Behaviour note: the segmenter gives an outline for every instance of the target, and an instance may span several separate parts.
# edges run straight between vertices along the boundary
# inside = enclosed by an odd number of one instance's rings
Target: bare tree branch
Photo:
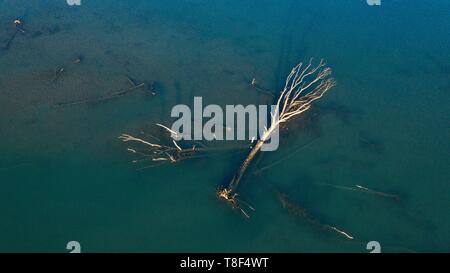
[[[274,109],[271,113],[271,120],[270,127],[265,129],[263,134],[248,155],[229,184],[227,188],[222,188],[217,191],[217,196],[222,199],[235,208],[237,203],[235,199],[238,186],[249,165],[262,148],[265,142],[269,140],[275,130],[279,128],[279,125],[286,122],[310,109],[312,102],[321,98],[325,93],[336,85],[335,79],[329,77],[332,71],[322,59],[317,66],[313,66],[312,58],[305,67],[302,62],[294,67],[286,78],[285,85],[278,98]]]

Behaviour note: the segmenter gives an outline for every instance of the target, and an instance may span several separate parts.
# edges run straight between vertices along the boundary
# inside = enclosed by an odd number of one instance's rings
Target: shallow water
[[[80,7],[70,7],[63,1],[0,0],[0,40],[2,48],[14,32],[13,19],[22,17],[26,33],[17,35],[9,49],[0,51],[0,216],[0,251],[65,252],[67,241],[78,240],[85,252],[253,251],[258,252],[366,252],[367,241],[379,241],[384,252],[450,252],[450,170],[449,166],[450,66],[450,1],[382,1],[381,7],[371,7],[361,0],[249,1],[142,1],[83,1]],[[214,193],[218,186],[227,183],[245,156],[245,152],[225,152],[178,164],[137,171],[125,144],[116,139],[123,132],[138,134],[142,130],[149,134],[162,135],[155,123],[170,124],[170,109],[178,103],[192,105],[194,96],[202,96],[205,104],[269,104],[271,99],[248,86],[254,76],[265,89],[280,90],[292,65],[310,58],[325,58],[333,69],[338,85],[306,115],[282,133],[280,150],[265,154],[242,182],[240,196],[257,208],[248,221],[217,200]],[[137,91],[108,102],[59,108],[52,107],[57,103],[101,96],[127,87],[126,75],[147,82],[155,81],[156,97]],[[321,222],[339,227],[356,238],[352,241],[323,230],[303,218],[293,216],[283,209],[273,192],[272,185]],[[400,196],[399,202],[373,194],[346,190],[356,184]],[[253,173],[286,156],[290,159],[263,171],[264,180]],[[55,69],[65,67],[63,74],[53,83]],[[81,64],[72,63],[79,54],[84,57]]]

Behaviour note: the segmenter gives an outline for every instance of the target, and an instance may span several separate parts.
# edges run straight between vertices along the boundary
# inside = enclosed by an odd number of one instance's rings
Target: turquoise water
[[[163,1],[83,1],[80,7],[69,7],[64,0],[2,0],[0,4],[0,46],[5,45],[14,32],[13,19],[22,18],[26,32],[15,37],[9,48],[0,52],[0,252],[66,252],[67,241],[78,240],[84,252],[235,252],[366,252],[367,241],[379,241],[384,252],[450,252],[450,144],[450,2],[445,0],[425,1],[383,1],[380,7],[368,6],[364,0],[230,1],[219,0]],[[193,96],[202,96],[205,104],[269,104],[272,99],[248,86],[254,76],[259,85],[269,90],[279,90],[293,65],[310,57],[325,58],[333,69],[338,85],[309,112],[282,131],[280,150],[263,154],[245,177],[239,194],[256,209],[248,221],[215,198],[215,188],[228,182],[245,156],[245,150],[216,153],[208,157],[139,171],[131,161],[135,158],[117,138],[121,133],[163,135],[154,123],[170,124],[170,110],[176,103],[193,104]],[[128,86],[125,74],[141,81],[155,82],[156,97],[140,91],[103,103],[54,108],[53,104],[106,95]],[[343,229],[356,239],[347,240],[283,209],[273,192],[273,186],[321,222]],[[373,194],[345,189],[357,184],[381,192],[400,195],[399,201]],[[256,171],[287,156],[288,160],[262,171],[263,178],[255,175]],[[65,69],[55,82],[55,70],[61,67]],[[73,62],[79,54],[84,57],[80,65]]]

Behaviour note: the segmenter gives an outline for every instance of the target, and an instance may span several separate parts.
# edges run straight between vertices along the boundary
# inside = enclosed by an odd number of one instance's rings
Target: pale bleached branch
[[[334,87],[336,83],[334,79],[329,77],[333,71],[327,66],[323,59],[317,65],[313,66],[313,59],[310,59],[308,65],[304,66],[302,62],[294,67],[286,78],[285,85],[278,98],[275,107],[270,113],[271,121],[269,128],[264,127],[264,132],[256,144],[252,148],[249,154],[242,164],[229,184],[227,188],[221,189],[217,194],[219,198],[224,200],[235,207],[236,203],[235,196],[239,183],[251,162],[261,149],[265,143],[279,127],[280,123],[285,123],[307,111],[311,108],[312,102],[321,98],[329,90]]]
[[[158,123],[156,125],[166,130],[170,133],[172,138],[175,139],[179,139],[181,137],[180,133],[177,132],[169,128],[168,127]]]

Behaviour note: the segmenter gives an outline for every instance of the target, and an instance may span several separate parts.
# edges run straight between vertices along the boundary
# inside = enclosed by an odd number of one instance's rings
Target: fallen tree
[[[251,149],[249,153],[228,185],[229,186],[219,188],[216,193],[219,199],[223,200],[233,208],[238,210],[248,219],[249,215],[243,208],[254,210],[252,206],[238,198],[238,187],[246,171],[256,156],[261,150],[265,143],[269,141],[273,134],[280,126],[285,124],[309,110],[313,102],[323,97],[325,93],[336,85],[335,80],[330,77],[332,71],[322,59],[317,65],[313,64],[312,58],[308,64],[300,63],[293,68],[287,78],[283,89],[277,98],[275,106],[270,113],[270,126],[265,128],[264,132]],[[132,148],[128,148],[129,151],[142,156],[142,160],[136,160],[133,162],[149,161],[158,165],[170,162],[175,163],[187,159],[202,156],[202,153],[210,151],[211,148],[193,145],[191,148],[183,148],[176,142],[180,134],[161,124],[156,124],[165,129],[171,136],[167,145],[148,141],[141,138],[132,136],[128,134],[122,134],[119,138],[125,142],[134,142],[146,146],[146,152],[141,152]],[[283,207],[293,214],[307,216],[306,211],[302,208],[295,205],[285,195],[275,191],[277,198],[281,203]],[[317,220],[309,216],[306,218],[315,223],[319,224],[322,228],[335,231],[350,239],[354,238],[333,226],[321,224]],[[273,162],[268,168],[280,162]],[[153,167],[155,164],[150,164],[146,167]],[[255,85],[255,80],[253,80],[251,85]]]
[[[286,123],[310,109],[313,102],[321,98],[329,90],[334,87],[336,83],[334,79],[330,77],[332,72],[330,68],[326,66],[325,62],[321,60],[318,65],[313,65],[312,58],[307,65],[300,63],[293,68],[286,79],[284,88],[281,92],[276,102],[275,108],[271,112],[270,126],[266,129],[243,162],[227,187],[222,187],[218,189],[216,194],[220,199],[225,201],[234,208],[240,208],[237,190],[240,183],[246,171],[255,157],[261,150],[264,144],[269,141],[272,135],[281,125]]]

